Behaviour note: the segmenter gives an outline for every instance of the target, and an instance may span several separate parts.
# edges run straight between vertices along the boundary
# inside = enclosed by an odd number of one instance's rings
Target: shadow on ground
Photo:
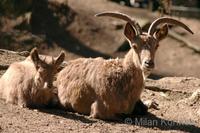
[[[147,128],[157,128],[164,131],[174,130],[178,131],[189,132],[200,132],[200,128],[195,125],[196,123],[193,121],[183,121],[177,122],[172,120],[168,120],[161,118],[158,117],[153,114],[149,113],[147,116],[143,117],[137,117],[129,118],[129,122],[131,120],[131,124],[141,126]],[[127,118],[124,120],[126,123]],[[130,122],[128,123],[129,125],[130,123]]]
[[[147,128],[156,128],[163,131],[169,131],[173,130],[187,132],[193,133],[194,132],[200,132],[200,128],[195,125],[196,123],[192,121],[181,121],[177,122],[172,120],[168,120],[161,118],[160,118],[155,115],[151,113],[146,114],[148,115],[142,116],[131,116],[127,115],[126,117],[124,114],[122,118],[121,116],[118,121],[103,121],[107,123],[124,124],[133,125],[142,127]],[[100,120],[94,119],[90,119],[83,115],[72,113],[74,112],[68,112],[64,110],[58,109],[41,109],[40,111],[44,113],[52,114],[54,115],[63,117],[67,119],[71,119],[80,121],[83,123],[96,123]]]

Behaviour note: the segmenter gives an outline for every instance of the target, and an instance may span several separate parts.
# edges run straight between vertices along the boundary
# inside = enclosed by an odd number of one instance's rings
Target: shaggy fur
[[[130,50],[124,59],[117,59],[105,60],[101,58],[92,59],[88,59],[82,58],[69,62],[67,66],[59,73],[57,78],[58,92],[58,96],[61,103],[65,108],[74,110],[80,113],[86,114],[90,114],[93,118],[110,119],[114,118],[116,114],[129,113],[133,110],[135,103],[139,100],[142,89],[144,85],[142,71],[140,67],[140,63],[138,61],[138,55],[133,51],[135,50]]]
[[[62,62],[63,62],[65,55],[64,53],[61,53],[59,57],[55,60],[51,57],[52,58],[45,58],[45,56],[39,56],[37,50],[38,49],[33,49],[31,52],[30,56],[25,60],[20,62],[16,62],[10,65],[8,69],[1,78],[0,81],[0,93],[3,99],[5,99],[7,103],[17,104],[22,107],[39,107],[43,106],[48,105],[51,103],[55,103],[57,100],[57,96],[55,87],[53,85],[53,81],[58,71],[57,70]]]
[[[131,114],[134,108],[136,103],[140,100],[140,96],[144,86],[144,82],[143,69],[146,67],[142,65],[145,60],[154,60],[154,55],[158,45],[158,39],[155,38],[146,34],[141,35],[136,37],[135,31],[129,23],[127,23],[124,33],[129,41],[131,46],[131,50],[126,54],[125,58],[119,59],[115,59],[105,60],[101,58],[83,58],[77,59],[69,62],[66,66],[58,75],[57,79],[58,95],[60,102],[62,106],[69,110],[73,110],[80,113],[89,115],[94,118],[107,119],[115,119],[116,114]]]
[[[107,119],[115,119],[116,114],[131,114],[134,109],[139,110],[141,109],[136,109],[136,104],[144,106],[140,102],[140,97],[142,90],[144,86],[144,82],[145,76],[148,76],[154,67],[154,58],[156,50],[158,46],[159,41],[163,39],[167,36],[168,32],[168,28],[167,24],[165,24],[160,28],[156,30],[157,26],[162,23],[166,23],[175,24],[180,26],[188,31],[188,32],[193,33],[187,26],[179,21],[169,18],[164,17],[156,20],[151,24],[148,33],[142,32],[142,29],[136,21],[128,15],[120,13],[107,11],[102,13],[97,14],[94,16],[108,16],[118,18],[127,21],[127,23],[124,30],[124,34],[129,42],[131,49],[124,58],[120,59],[105,60],[101,58],[92,59],[84,58],[79,59],[69,62],[65,68],[60,72],[57,78],[58,95],[60,102],[66,109],[70,109],[80,113],[87,114],[94,118]]]

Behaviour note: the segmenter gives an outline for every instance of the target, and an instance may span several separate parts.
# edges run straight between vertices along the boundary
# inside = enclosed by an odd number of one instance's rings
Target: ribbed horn
[[[156,28],[159,24],[164,23],[172,24],[180,26],[192,34],[194,34],[190,28],[183,23],[177,20],[167,17],[163,17],[156,19],[150,26],[148,32],[149,35],[153,35],[154,31],[155,33]]]
[[[128,22],[132,25],[136,32],[136,33],[140,35],[141,33],[142,35],[142,30],[140,26],[137,21],[132,18],[129,16],[125,14],[118,12],[101,12],[103,13],[99,13],[95,15],[96,17],[103,16],[108,16],[118,18],[124,20]]]

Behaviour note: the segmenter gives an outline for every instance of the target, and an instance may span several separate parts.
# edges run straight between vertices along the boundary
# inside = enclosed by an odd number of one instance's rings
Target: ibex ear
[[[168,32],[168,26],[169,25],[165,24],[154,33],[154,37],[159,41],[163,39],[167,36]]]
[[[133,42],[133,40],[136,36],[136,32],[133,28],[130,23],[127,23],[124,30],[124,34],[126,37],[128,41]]]
[[[40,60],[37,48],[33,48],[31,51],[30,56],[33,62],[36,67],[36,69],[37,69],[39,65],[41,60]]]
[[[63,50],[57,58],[56,57],[55,64],[57,67],[60,66],[63,61],[64,61],[65,57],[65,52],[64,54]]]

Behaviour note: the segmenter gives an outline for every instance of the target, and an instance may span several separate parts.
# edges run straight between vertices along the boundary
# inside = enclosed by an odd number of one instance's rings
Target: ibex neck
[[[125,55],[124,62],[123,62],[125,67],[130,68],[136,68],[141,69],[141,66],[140,59],[138,55],[138,53],[137,53],[132,49],[130,49],[128,53]]]

